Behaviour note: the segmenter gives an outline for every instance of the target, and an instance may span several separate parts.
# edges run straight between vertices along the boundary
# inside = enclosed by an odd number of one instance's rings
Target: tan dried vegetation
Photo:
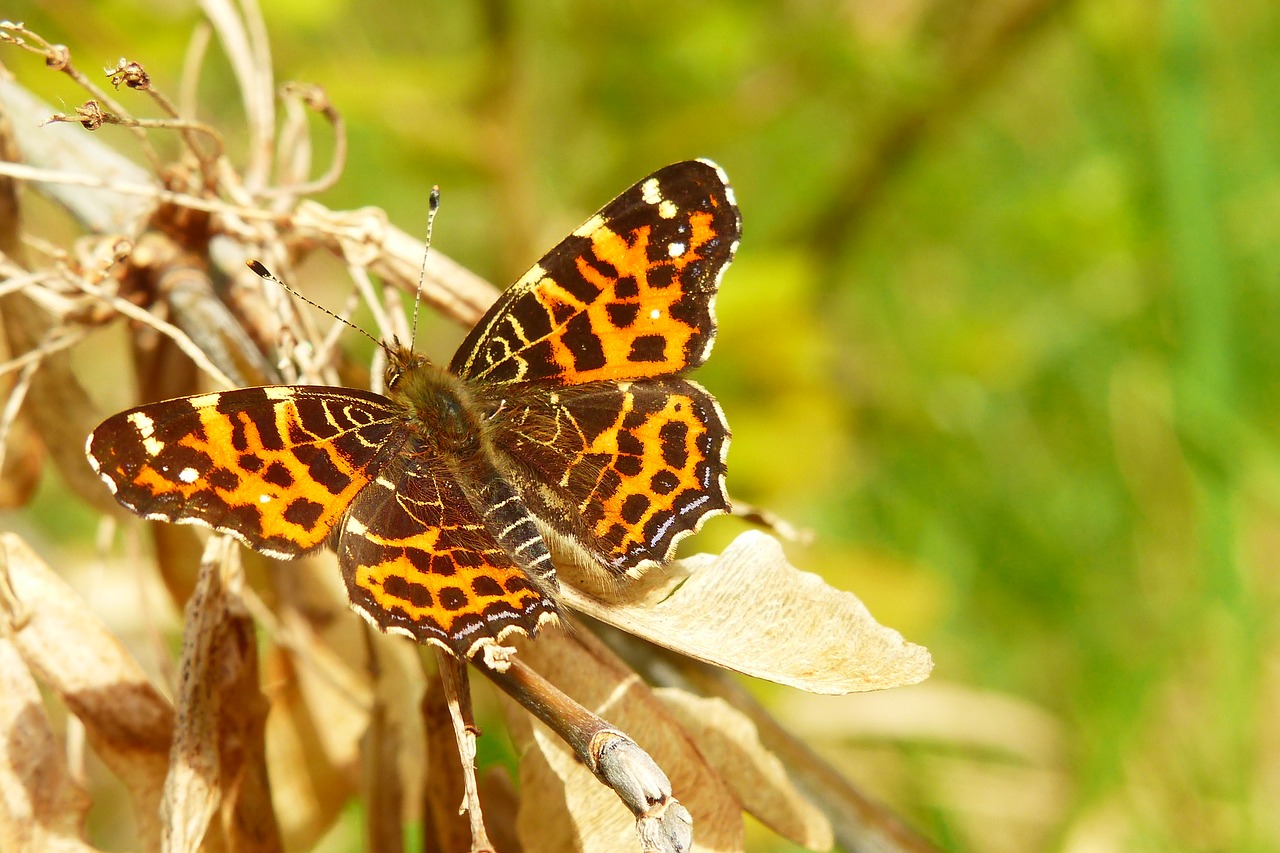
[[[99,559],[119,571],[156,579],[182,614],[182,644],[175,660],[157,639],[158,682],[69,584],[17,532],[0,533],[0,850],[88,850],[85,747],[105,766],[132,807],[134,848],[175,850],[307,850],[331,829],[353,797],[361,803],[368,849],[402,850],[404,822],[422,821],[424,850],[670,850],[691,848],[724,851],[744,849],[744,810],[787,839],[811,849],[876,844],[887,850],[929,850],[776,724],[721,667],[823,695],[882,689],[922,680],[932,664],[926,651],[876,623],[857,599],[789,566],[777,542],[764,533],[746,533],[721,555],[680,560],[654,584],[605,599],[567,588],[565,602],[582,620],[517,647],[509,666],[476,665],[496,686],[519,760],[518,786],[499,767],[472,774],[476,738],[466,668],[401,638],[376,635],[348,612],[331,554],[284,566],[189,528],[141,522],[121,512],[84,462],[84,438],[103,415],[82,386],[67,352],[100,325],[126,325],[140,400],[268,381],[334,382],[356,373],[335,345],[341,325],[321,329],[283,292],[246,271],[244,260],[259,257],[286,276],[307,255],[326,252],[344,264],[386,333],[403,330],[397,299],[417,287],[423,247],[375,209],[333,212],[307,199],[341,174],[344,146],[341,116],[315,88],[273,86],[261,21],[242,19],[228,4],[208,3],[209,25],[192,42],[192,70],[215,34],[234,70],[243,100],[248,144],[235,167],[218,130],[198,123],[189,96],[172,103],[138,63],[122,61],[110,76],[111,92],[78,70],[69,52],[14,23],[2,27],[13,61],[41,60],[90,94],[75,116],[58,116],[8,76],[0,81],[5,161],[0,169],[0,301],[8,347],[7,398],[0,419],[4,506],[24,506],[45,466],[56,468],[70,494],[104,516]],[[421,293],[428,308],[468,325],[492,302],[496,289],[432,250]],[[84,235],[68,246],[25,229],[18,188],[49,198],[75,218]],[[312,180],[306,107],[319,113],[337,140],[333,164]],[[106,124],[125,125],[149,167],[139,167],[86,132]],[[151,145],[160,133],[178,138],[178,154],[166,162]],[[148,99],[164,118],[136,120],[125,103]]]

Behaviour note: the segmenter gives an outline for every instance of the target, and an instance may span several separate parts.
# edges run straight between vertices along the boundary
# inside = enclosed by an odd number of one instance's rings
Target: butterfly
[[[555,559],[596,566],[622,577],[670,560],[679,541],[729,505],[724,479],[730,431],[716,399],[683,374],[705,362],[715,337],[714,299],[740,239],[740,215],[724,172],[710,161],[692,160],[665,167],[626,190],[555,247],[507,290],[471,330],[446,368],[403,346],[388,343],[384,394],[344,387],[289,385],[236,389],[146,404],[107,418],[87,439],[88,460],[122,505],[145,518],[209,526],[272,558],[293,559],[326,545],[334,548],[353,608],[379,628],[440,646],[465,659],[514,633],[532,636],[559,618]]]

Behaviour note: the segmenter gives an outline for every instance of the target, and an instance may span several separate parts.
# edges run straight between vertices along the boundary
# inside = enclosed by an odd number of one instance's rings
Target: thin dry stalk
[[[494,849],[486,831],[475,773],[476,737],[478,730],[474,722],[466,664],[445,651],[434,650],[441,679],[441,683],[455,736],[457,751],[461,760],[464,795],[460,810],[468,815],[471,837],[471,853],[493,853]]]
[[[391,227],[380,210],[332,211],[301,197],[336,181],[346,149],[343,119],[318,93],[290,90],[320,112],[338,139],[334,159],[319,178],[308,182],[310,144],[289,145],[296,158],[277,157],[269,47],[257,5],[203,0],[203,7],[229,58],[244,100],[250,143],[247,170],[238,175],[220,151],[199,150],[195,123],[158,91],[139,63],[123,63],[112,77],[149,95],[171,119],[140,123],[104,96],[95,119],[181,131],[188,149],[181,164],[149,174],[120,163],[86,134],[49,126],[47,137],[17,136],[24,163],[0,164],[0,175],[36,183],[102,239],[97,255],[60,250],[44,269],[16,267],[28,286],[5,296],[5,322],[13,326],[15,297],[40,321],[41,337],[17,340],[12,363],[34,376],[28,401],[39,400],[38,379],[65,339],[113,317],[131,323],[141,399],[159,399],[272,375],[333,378],[334,326],[324,331],[278,287],[250,278],[243,261],[262,256],[287,271],[315,252],[328,252],[346,267],[384,336],[410,333],[393,301],[419,289],[426,304],[465,323],[474,323],[493,301],[497,290],[434,250],[424,263],[421,242]],[[195,573],[197,540],[187,528],[153,525],[155,564],[175,601],[187,601],[176,718],[139,674],[118,659],[101,693],[122,704],[120,682],[142,697],[154,739],[138,758],[103,730],[110,713],[67,686],[66,636],[109,647],[98,625],[66,626],[70,610],[49,604],[51,585],[33,595],[29,576],[13,585],[14,614],[28,610],[15,641],[25,665],[84,721],[87,741],[117,766],[139,805],[140,847],[190,851],[206,846],[265,851],[314,843],[358,788],[358,762],[365,760],[371,846],[395,847],[401,800],[414,800],[392,768],[408,739],[384,673],[360,668],[338,573],[299,581],[253,557],[245,577],[224,538],[210,537]],[[699,842],[728,852],[744,845],[743,808],[747,803],[792,838],[820,845],[830,831],[792,790],[785,766],[765,745],[751,744],[744,757],[718,747],[720,765],[697,745],[752,740],[746,714],[685,695],[659,697],[587,631],[572,636],[550,631],[535,642],[487,649],[475,665],[520,704],[503,703],[522,755],[519,839],[528,851],[561,849],[576,833],[585,847],[635,849],[688,850],[696,818]],[[620,586],[608,600],[565,589],[565,603],[706,660],[811,690],[840,693],[919,680],[928,672],[928,654],[875,623],[857,601],[790,567],[773,541],[759,535],[741,538],[725,555],[670,566],[670,584]],[[481,810],[475,767],[476,735],[464,662],[437,652],[441,689],[460,763],[437,748],[427,764],[457,766],[472,853],[493,850]],[[268,703],[259,690],[254,624],[268,628],[274,736],[265,735]],[[781,621],[825,626],[823,642],[796,643],[794,633],[760,628]],[[753,801],[724,777],[748,766],[767,793]],[[0,103],[47,115],[0,80]],[[270,765],[282,793],[274,799],[266,783],[272,744],[292,759]],[[291,112],[286,124],[303,144],[306,118]],[[375,635],[368,660],[378,661],[392,641]],[[205,49],[198,35],[190,52],[191,77]],[[681,722],[690,710],[715,709],[700,720]],[[756,583],[753,610],[740,592]],[[218,286],[223,275],[233,295],[224,301]],[[51,650],[32,651],[35,636],[51,644]],[[57,54],[48,44],[32,43],[41,55]],[[51,442],[66,446],[68,437],[51,430]],[[0,440],[12,417],[0,414]],[[187,80],[179,103],[191,107]],[[67,153],[50,152],[51,138]]]

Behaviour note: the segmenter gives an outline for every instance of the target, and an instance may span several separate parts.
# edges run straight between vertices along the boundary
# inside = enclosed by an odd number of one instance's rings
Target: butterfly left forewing
[[[122,505],[147,518],[204,525],[235,536],[251,548],[272,556],[292,558],[320,546],[356,494],[371,480],[404,440],[403,430],[385,397],[351,389],[302,386],[271,386],[197,395],[142,406],[107,418],[89,437],[86,450],[90,462]]]

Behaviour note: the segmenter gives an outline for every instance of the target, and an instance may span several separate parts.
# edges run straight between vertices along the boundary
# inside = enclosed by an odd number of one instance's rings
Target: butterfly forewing
[[[182,523],[199,523],[233,535],[255,549],[273,556],[294,557],[320,546],[352,500],[405,441],[403,426],[385,397],[352,389],[302,386],[270,386],[191,396],[143,406],[110,417],[91,434],[86,451],[92,464],[123,505],[146,517]]]
[[[501,296],[463,342],[451,364],[452,371],[465,378],[496,382],[551,380],[566,384],[663,376],[697,366],[707,359],[715,333],[713,301],[721,276],[736,249],[740,233],[739,215],[722,170],[707,161],[685,161],[660,170],[617,197],[555,248]]]

